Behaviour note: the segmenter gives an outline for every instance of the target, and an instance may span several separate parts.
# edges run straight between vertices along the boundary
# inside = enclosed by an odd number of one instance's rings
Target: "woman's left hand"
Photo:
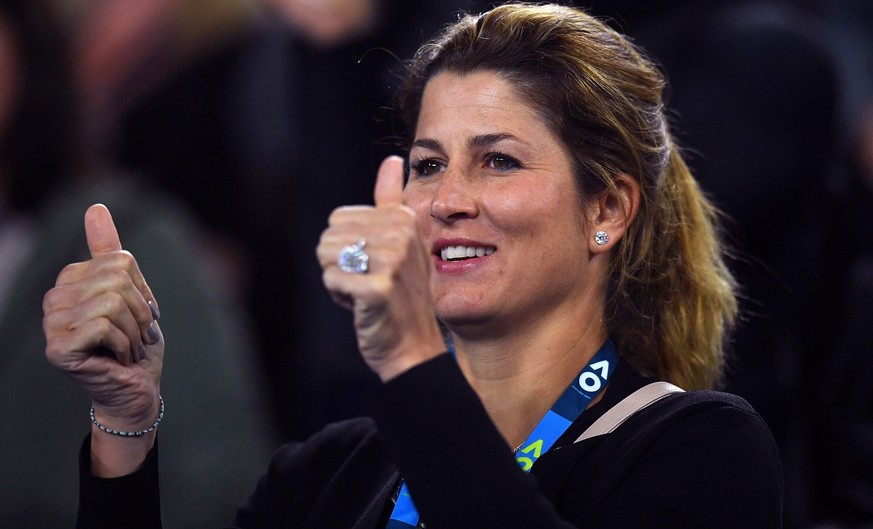
[[[323,232],[316,253],[323,270],[323,282],[336,302],[352,310],[359,348],[364,360],[385,382],[410,368],[439,354],[446,349],[435,315],[430,290],[430,275],[433,267],[431,255],[420,237],[415,212],[403,204],[403,159],[393,156],[385,159],[379,169],[374,192],[375,206],[347,206],[336,209],[329,218],[328,228]],[[368,269],[365,273],[347,273],[338,268],[337,260],[342,250],[358,241],[365,241],[364,249],[369,256]]]

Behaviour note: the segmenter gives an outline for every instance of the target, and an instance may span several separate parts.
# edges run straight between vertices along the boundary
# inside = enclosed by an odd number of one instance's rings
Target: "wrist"
[[[159,426],[163,419],[165,410],[163,398],[158,395],[159,407],[156,419],[150,425],[141,427],[141,429],[131,428],[130,427],[119,430],[106,425],[98,420],[94,404],[90,409],[90,418],[93,426],[105,433],[121,437],[141,437],[153,431]],[[142,420],[135,420],[132,424],[142,424]]]
[[[152,405],[147,417],[130,420],[124,420],[113,417],[103,418],[99,410],[92,405],[91,410],[91,471],[93,475],[103,478],[119,477],[133,473],[140,468],[154,445],[156,438],[156,429],[163,418],[164,410],[163,399],[158,395],[157,406]]]
[[[154,445],[156,438],[156,430],[143,436],[134,438],[124,438],[103,432],[96,427],[92,425],[91,446],[91,472],[94,476],[104,478],[113,478],[132,474],[140,468]]]

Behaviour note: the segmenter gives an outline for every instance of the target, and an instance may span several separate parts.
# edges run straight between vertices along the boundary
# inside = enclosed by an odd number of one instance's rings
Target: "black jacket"
[[[546,528],[777,528],[781,526],[782,481],[780,457],[766,425],[744,400],[728,394],[704,391],[672,395],[631,417],[616,432],[574,444],[574,440],[597,418],[631,392],[649,382],[621,363],[600,402],[584,413],[528,473],[524,474],[450,355],[444,355],[415,368],[379,388],[372,400],[372,416],[331,425],[305,442],[279,448],[253,495],[241,506],[231,527],[250,529],[311,528],[384,529],[401,469],[427,529]],[[83,450],[79,528],[125,527],[131,529],[160,527],[157,475],[157,448],[138,472],[130,476],[108,480],[93,478],[87,471],[87,442]]]

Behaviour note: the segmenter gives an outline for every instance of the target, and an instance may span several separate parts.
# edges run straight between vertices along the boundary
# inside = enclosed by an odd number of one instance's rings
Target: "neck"
[[[525,439],[578,373],[596,353],[606,338],[601,309],[587,310],[587,304],[580,304],[569,314],[550,319],[538,318],[536,325],[494,339],[478,340],[454,334],[458,362],[467,379],[482,401],[491,418],[512,449]]]

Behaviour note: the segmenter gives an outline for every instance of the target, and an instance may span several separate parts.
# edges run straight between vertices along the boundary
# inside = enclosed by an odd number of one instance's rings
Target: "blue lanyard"
[[[557,440],[582,413],[607,384],[616,367],[618,356],[612,341],[607,339],[595,355],[547,412],[518,450],[516,454],[516,460],[523,471],[529,472],[537,459],[555,444]],[[405,480],[402,485],[386,529],[405,529],[418,527],[419,516],[410,494]]]

